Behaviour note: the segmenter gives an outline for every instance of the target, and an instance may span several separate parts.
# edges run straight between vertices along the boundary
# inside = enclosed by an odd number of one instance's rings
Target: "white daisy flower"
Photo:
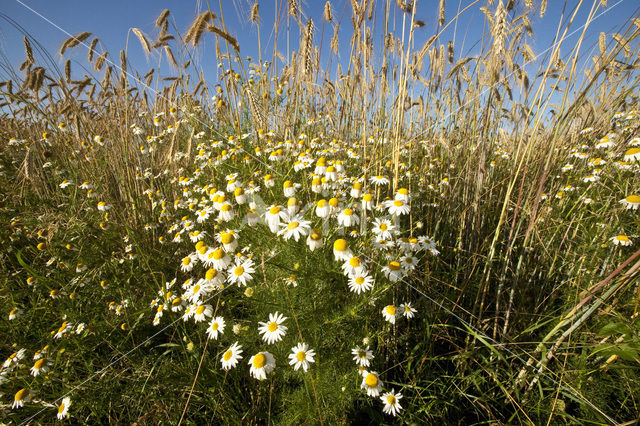
[[[57,419],[62,420],[69,417],[69,413],[68,411],[71,404],[71,399],[68,397],[64,397],[59,406],[58,405]]]
[[[232,368],[235,368],[238,362],[241,358],[241,354],[243,353],[242,346],[236,341],[223,355],[221,359],[222,365],[222,370],[228,370]]]
[[[378,397],[381,391],[383,383],[376,372],[370,371],[362,371],[363,380],[361,386],[362,389],[367,389],[367,396]]]
[[[399,262],[395,261],[392,261],[382,268],[382,271],[387,278],[392,282],[396,282],[402,279],[404,273]]]
[[[14,395],[14,401],[11,407],[13,409],[19,408],[23,407],[23,406],[25,402],[29,402],[31,397],[30,391],[28,388],[24,388],[20,390]]]
[[[290,218],[284,223],[282,223],[282,229],[278,233],[278,235],[283,237],[285,241],[286,241],[293,237],[294,241],[298,241],[301,236],[306,236],[311,228],[310,226],[311,222],[306,220],[300,215],[295,216]]]
[[[374,357],[373,353],[367,345],[364,349],[357,346],[350,352],[354,355],[353,359],[356,363],[358,365],[362,367],[370,367],[370,362]]]
[[[205,321],[209,316],[210,318],[213,312],[212,307],[209,305],[197,305],[197,306],[193,315],[195,323]]]
[[[393,305],[388,305],[383,308],[382,312],[384,319],[392,324],[395,324],[396,318],[398,314],[397,311],[396,307]]]
[[[262,322],[258,322],[259,326],[258,330],[261,335],[263,340],[269,344],[273,344],[274,342],[281,341],[286,332],[288,328],[281,324],[288,318],[277,312],[273,314],[269,314],[269,323]]]
[[[224,317],[218,316],[212,319],[207,329],[207,332],[209,339],[217,340],[219,334],[224,334],[225,322]]]
[[[339,226],[350,227],[356,225],[360,223],[359,217],[355,214],[353,209],[349,208],[345,208],[338,216],[337,218]]]
[[[348,248],[348,242],[344,239],[337,239],[334,243],[333,247],[333,251],[334,257],[336,261],[348,261],[353,255],[352,251]]]
[[[393,391],[383,394],[380,398],[384,404],[383,411],[386,414],[390,414],[395,416],[399,413],[402,408],[399,403],[399,400],[402,399],[402,395],[400,393],[396,394],[394,389]]]
[[[400,305],[400,308],[402,312],[402,315],[409,319],[414,317],[417,310],[411,306],[411,302],[407,302]]]
[[[613,237],[612,236],[611,240],[614,244],[615,245],[629,246],[633,244],[631,240],[625,235],[618,235]]]
[[[374,279],[366,273],[359,274],[355,274],[350,277],[348,284],[350,291],[354,292],[357,294],[370,290],[373,286],[374,282]]]
[[[401,200],[390,200],[384,203],[386,208],[387,208],[390,215],[404,215],[409,214],[410,210],[409,205]]]
[[[254,264],[252,260],[248,258],[241,260],[238,258],[235,264],[230,266],[228,270],[227,277],[227,281],[233,284],[241,285],[246,286],[248,282],[253,279],[252,275],[255,271]]]
[[[322,247],[323,245],[323,241],[322,232],[320,229],[314,228],[309,234],[307,238],[306,242],[310,250],[313,251]]]
[[[638,195],[630,195],[625,198],[619,201],[621,204],[625,205],[627,209],[639,210],[640,206],[640,196]]]
[[[275,360],[272,354],[265,351],[266,352],[261,352],[251,357],[248,364],[250,365],[250,374],[255,378],[259,380],[265,380],[267,374],[271,373],[275,368]]]
[[[289,364],[293,366],[296,372],[301,366],[305,372],[309,369],[309,364],[315,362],[314,358],[315,354],[314,350],[309,349],[309,346],[305,343],[300,343],[292,348],[292,353],[288,355],[290,360]]]

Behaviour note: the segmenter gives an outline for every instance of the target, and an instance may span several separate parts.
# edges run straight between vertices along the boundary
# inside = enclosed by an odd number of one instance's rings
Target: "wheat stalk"
[[[137,28],[132,28],[133,33],[136,35],[140,42],[144,51],[148,56],[151,52],[151,49],[150,44],[148,40],[142,32],[142,31]]]
[[[83,32],[75,36],[68,38],[62,45],[59,52],[60,55],[63,55],[66,49],[74,47],[85,41],[88,37],[92,36],[90,32]]]

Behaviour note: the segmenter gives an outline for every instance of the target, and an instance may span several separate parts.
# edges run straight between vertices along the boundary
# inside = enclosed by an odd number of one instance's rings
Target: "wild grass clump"
[[[600,35],[591,66],[581,69],[584,35],[570,47],[566,41],[569,27],[590,24],[605,5],[596,0],[585,23],[574,22],[578,7],[558,23],[558,36],[548,50],[535,53],[531,45],[533,15],[545,15],[546,3],[504,1],[471,4],[454,16],[445,15],[445,1],[439,2],[434,35],[428,35],[414,2],[350,1],[342,20],[337,5],[326,2],[323,16],[303,18],[299,2],[290,1],[273,27],[274,39],[286,40],[287,51],[267,52],[259,40],[265,24],[256,1],[247,16],[258,29],[259,62],[240,57],[240,44],[224,22],[224,10],[205,10],[181,33],[173,26],[169,9],[157,16],[154,35],[131,29],[146,56],[170,63],[170,76],[158,65],[142,75],[131,67],[127,49],[113,56],[90,31],[66,39],[58,54],[85,48],[94,73],[81,78],[68,60],[63,69],[26,33],[24,39],[26,59],[22,65],[4,64],[10,75],[1,85],[0,166],[1,265],[0,296],[6,318],[1,323],[0,413],[6,423],[53,422],[55,418],[87,423],[249,423],[322,424],[399,421],[410,423],[621,423],[638,418],[638,319],[640,122],[638,97],[638,19],[626,22],[617,33]],[[487,24],[481,47],[466,56],[460,39],[444,39],[467,9],[483,12]],[[220,81],[204,81],[203,60],[193,53],[205,38],[214,41]],[[351,25],[350,51],[339,51],[339,27]],[[384,25],[384,43],[375,44],[376,25]],[[396,14],[401,26],[388,26]]]

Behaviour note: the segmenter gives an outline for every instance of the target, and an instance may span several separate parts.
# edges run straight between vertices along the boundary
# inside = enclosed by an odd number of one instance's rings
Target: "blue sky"
[[[85,72],[78,65],[86,65],[87,48],[81,46],[71,49],[63,58],[56,52],[68,35],[88,31],[97,37],[114,58],[118,58],[119,50],[128,46],[129,64],[142,75],[158,64],[159,54],[146,58],[137,39],[129,30],[133,27],[139,28],[153,40],[158,31],[153,22],[164,8],[171,10],[170,21],[183,35],[196,15],[210,6],[214,13],[220,17],[221,6],[229,32],[238,39],[243,57],[257,58],[257,26],[248,22],[249,11],[253,0],[191,1],[147,0],[115,0],[106,2],[70,0],[2,0],[3,6],[0,16],[0,50],[16,69],[25,57],[21,33],[6,20],[11,19],[22,27],[49,52],[61,68],[67,58],[74,62],[74,77],[79,78]],[[443,43],[455,39],[456,59],[477,52],[481,35],[487,32],[485,19],[479,8],[486,5],[486,0],[479,0],[440,36]],[[549,0],[548,10],[544,18],[538,18],[539,0],[534,0],[534,13],[530,14],[535,34],[528,41],[536,54],[543,53],[551,44],[564,9],[566,17],[579,2],[575,0]],[[616,32],[632,16],[638,16],[640,4],[637,0],[609,0],[609,5],[589,28],[583,49],[586,53],[596,45],[599,32]],[[263,58],[271,59],[273,48],[273,25],[276,13],[275,4],[283,8],[278,50],[286,57],[286,0],[260,1],[261,34]],[[425,21],[425,27],[416,30],[415,48],[419,49],[422,44],[438,30],[437,21],[438,0],[418,0],[417,18]],[[208,32],[194,55],[210,83],[215,83],[217,67],[214,51],[214,36]],[[335,19],[339,19],[343,11],[340,34],[341,58],[347,60],[351,30],[351,8],[349,0],[343,1],[332,1]],[[312,17],[316,25],[315,44],[320,42],[324,1],[307,0],[302,2],[303,19]],[[382,39],[382,17],[385,11],[386,1],[376,0],[374,38],[377,47]],[[446,17],[447,22],[460,10],[474,2],[470,0],[447,0]],[[570,31],[579,30],[585,21],[594,0],[585,0]],[[401,37],[402,15],[393,0],[389,4],[396,34]],[[334,29],[327,24],[324,29],[322,62],[326,63],[329,52],[329,42]],[[577,31],[567,42],[561,54],[567,54],[582,31]],[[298,29],[291,20],[291,50],[297,45]],[[169,67],[161,67],[162,76],[173,75]],[[0,79],[7,75],[0,71]],[[494,10],[498,0],[489,9]],[[36,51],[36,63],[40,56]]]

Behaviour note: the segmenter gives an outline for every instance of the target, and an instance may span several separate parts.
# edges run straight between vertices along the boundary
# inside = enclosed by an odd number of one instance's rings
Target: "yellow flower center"
[[[363,200],[368,202],[371,201],[372,201],[373,195],[369,193],[368,193],[363,196]]]
[[[337,207],[339,202],[337,198],[331,198],[329,201],[329,205],[333,207]]]
[[[358,277],[355,279],[355,283],[358,285],[362,285],[365,281],[364,277]]]
[[[299,223],[294,221],[292,222],[290,222],[287,226],[288,229],[291,230],[296,229],[299,225]]]
[[[400,188],[398,191],[398,193],[404,195],[408,195],[408,190],[405,188]]]
[[[196,313],[198,315],[202,315],[204,312],[206,308],[204,305],[202,305],[197,308]]]
[[[404,203],[400,200],[396,200],[392,203],[397,207],[400,207],[404,205]]]
[[[390,271],[396,271],[400,269],[400,265],[399,262],[395,261],[391,261],[388,266]]]
[[[221,235],[221,242],[224,244],[229,244],[233,242],[235,238],[232,232],[228,232]]]
[[[244,273],[244,268],[241,266],[239,266],[234,269],[234,274],[239,277]]]
[[[297,353],[296,357],[298,361],[302,361],[306,360],[306,353],[303,351],[301,351]]]
[[[200,290],[201,286],[198,284],[196,284],[193,289],[193,294],[197,294]]]
[[[58,413],[61,414],[63,413],[65,409],[65,405],[63,401],[58,408]]]
[[[371,373],[370,373],[366,376],[365,381],[366,385],[369,387],[376,387],[378,384],[378,378],[375,374]]]
[[[224,355],[223,357],[225,361],[230,361],[228,360],[232,357],[233,353],[231,350],[227,350]],[[254,358],[254,362],[255,364],[255,360]]]
[[[219,324],[216,322],[215,322],[211,325],[211,329],[214,331],[217,331],[219,327]],[[232,351],[228,351],[226,352],[230,352]],[[225,355],[226,357],[226,354]]]
[[[327,205],[327,201],[323,199],[322,199],[318,201],[317,205],[319,208],[323,208]]]
[[[273,206],[269,211],[270,214],[275,215],[279,213],[281,209],[277,206]]]
[[[391,305],[388,305],[385,309],[386,313],[393,316],[394,315],[396,314],[396,310],[395,306]]]
[[[396,403],[396,399],[393,395],[389,395],[387,398],[387,403],[390,405],[395,405]]]
[[[354,212],[353,211],[353,210],[348,208],[343,211],[344,216],[345,215],[348,216],[352,216]]]
[[[270,322],[268,325],[268,330],[271,332],[273,332],[277,330],[278,326],[277,322]]]
[[[640,203],[640,196],[638,195],[631,195],[627,197],[626,196],[626,201],[630,203],[636,204]]]
[[[628,150],[625,153],[626,156],[633,155],[635,155],[640,154],[640,148],[632,148]]]
[[[29,392],[27,388],[24,388],[20,390],[15,394],[15,401],[20,401],[24,399],[28,394],[28,392]]]
[[[221,211],[222,211],[226,212],[231,211],[232,207],[230,204],[224,204],[223,206],[222,204]]]
[[[628,242],[629,240],[629,238],[627,236],[623,235],[619,235],[615,238],[619,241],[624,242]]]
[[[39,370],[41,369],[46,360],[43,358],[38,360],[37,360],[34,365],[34,369]]]
[[[357,257],[352,257],[349,262],[349,264],[353,267],[359,267],[361,264],[360,259]]]
[[[312,240],[317,241],[321,239],[322,237],[322,233],[320,230],[316,229],[314,229],[310,236]]]
[[[342,239],[339,239],[334,242],[334,250],[341,252],[345,251],[347,248],[348,244],[346,240]]]
[[[184,266],[188,266],[191,262],[191,258],[189,257],[185,257],[182,262]]]
[[[205,275],[205,279],[207,280],[211,280],[215,278],[217,276],[218,272],[216,269],[211,268],[209,269],[208,269]]]
[[[219,260],[223,258],[225,254],[225,252],[221,249],[219,248],[213,252],[213,257],[215,260]]]
[[[253,361],[253,366],[256,368],[263,368],[266,363],[266,358],[264,354],[260,353],[256,355],[255,354]]]
[[[388,227],[385,223],[381,223],[379,226],[379,228],[381,231],[385,231],[389,228]]]

